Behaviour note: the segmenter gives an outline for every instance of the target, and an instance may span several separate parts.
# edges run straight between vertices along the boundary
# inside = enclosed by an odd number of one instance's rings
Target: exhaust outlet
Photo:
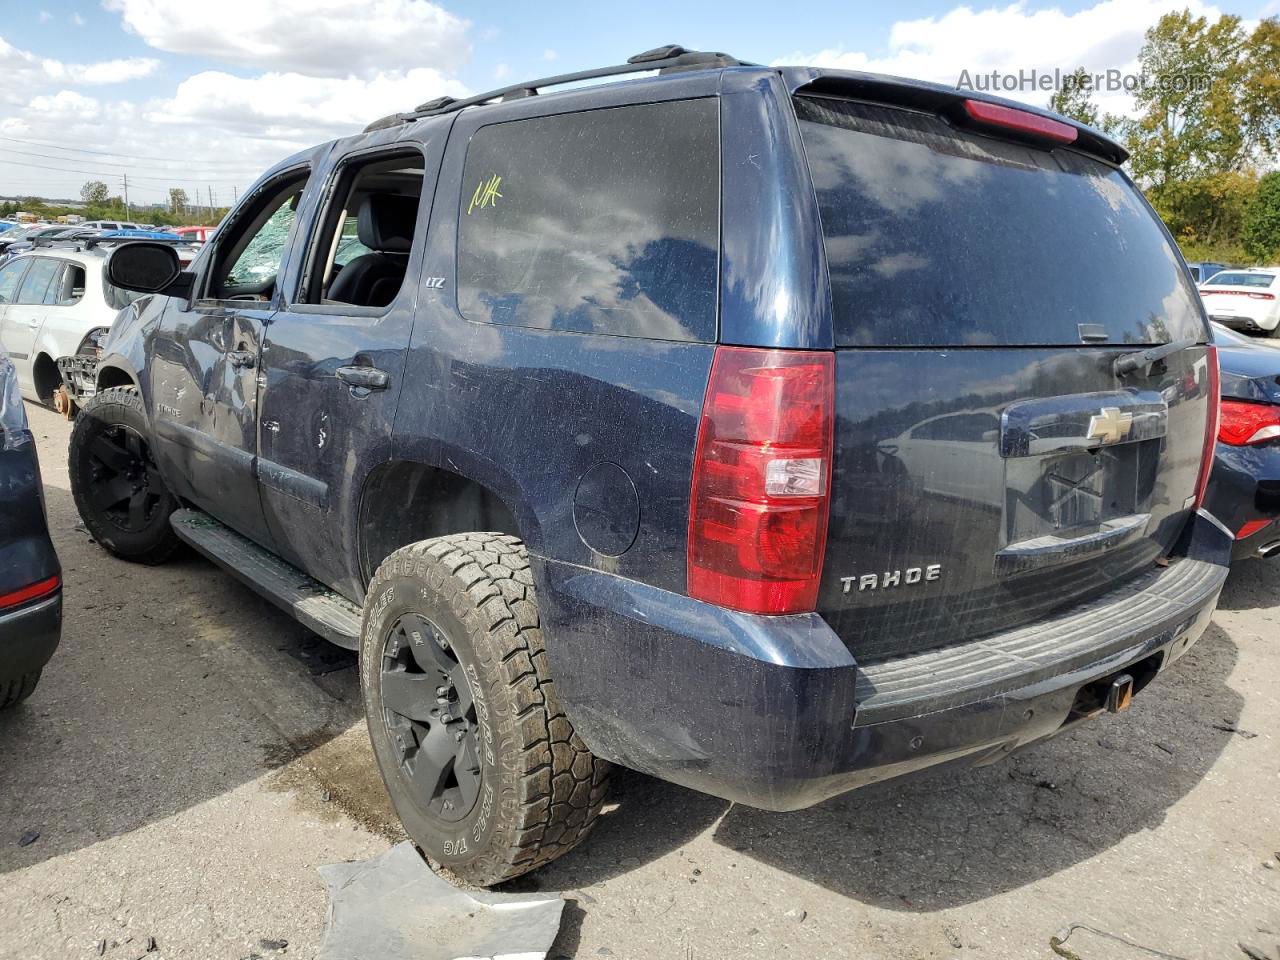
[[[1262,558],[1269,558],[1280,552],[1280,540],[1274,540],[1262,545],[1258,550],[1258,556]]]

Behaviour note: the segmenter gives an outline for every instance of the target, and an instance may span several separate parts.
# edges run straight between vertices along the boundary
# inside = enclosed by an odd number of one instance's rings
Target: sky
[[[371,120],[445,94],[456,97],[535,77],[621,62],[634,53],[667,43],[728,52],[741,59],[770,64],[808,64],[874,71],[955,84],[963,77],[998,71],[1133,71],[1143,33],[1164,12],[1185,7],[1212,18],[1229,11],[1250,21],[1280,13],[1280,0],[1253,0],[1242,7],[1218,7],[1201,0],[1086,0],[958,5],[941,0],[901,0],[895,4],[810,0],[801,6],[743,0],[727,3],[654,0],[638,5],[598,3],[437,2],[406,0],[0,0],[0,193],[76,198],[86,179],[101,179],[118,195],[127,175],[131,202],[165,201],[171,186],[224,206],[272,163],[304,147],[358,131]],[[1131,110],[1130,97],[1121,92],[1098,97],[1111,113]],[[1047,92],[1015,89],[1002,94],[1044,106]]]

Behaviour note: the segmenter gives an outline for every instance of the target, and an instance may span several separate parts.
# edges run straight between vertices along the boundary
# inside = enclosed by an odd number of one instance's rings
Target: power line
[[[110,167],[127,170],[137,168],[132,164],[123,164],[69,157],[62,157],[53,155],[21,150],[16,148],[0,146],[0,151],[4,152],[45,159],[51,159],[63,162],[90,165],[95,169]],[[145,170],[167,174],[190,172],[185,169],[185,163],[180,160],[173,160],[174,163],[183,164],[183,169],[169,170],[162,167],[141,167]],[[250,163],[239,169],[245,169],[251,166]]]
[[[54,166],[11,160],[0,157],[0,165],[9,165],[90,176],[94,175],[97,171]],[[180,178],[176,173],[171,177],[135,177],[135,180],[166,184],[171,184]],[[232,179],[212,179],[200,177],[202,182],[214,182],[222,184],[232,184],[240,181]],[[73,160],[67,159],[63,162],[78,162]]]
[[[173,162],[175,158],[171,156],[141,155],[134,155],[117,152],[102,151],[64,146],[60,144],[28,140],[0,135],[0,140],[22,144],[28,146],[37,146],[72,152],[129,159],[157,160]],[[189,160],[182,158],[182,163],[215,166],[243,166],[236,161],[214,160]],[[72,160],[75,158],[58,158]],[[252,165],[250,162],[243,165]]]

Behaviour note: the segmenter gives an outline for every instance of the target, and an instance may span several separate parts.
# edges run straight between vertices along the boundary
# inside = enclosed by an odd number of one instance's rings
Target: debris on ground
[[[281,951],[286,949],[288,945],[288,941],[284,939],[275,939],[263,938],[258,941],[259,947],[266,950],[275,951]]]
[[[364,861],[326,865],[318,868],[331,891],[328,924],[317,960],[354,960],[358,957],[376,957],[382,960],[452,960],[459,957],[479,959],[516,956],[524,960],[543,960],[558,934],[564,902],[559,895],[531,894],[510,895],[457,889],[435,874],[407,841],[378,856]]]
[[[1253,739],[1257,737],[1257,733],[1244,729],[1232,722],[1224,720],[1222,723],[1216,723],[1212,725],[1215,729],[1225,732],[1233,733],[1238,735],[1245,739]]]
[[[18,841],[18,847],[24,847],[29,846],[39,839],[40,835],[39,831],[27,831],[22,834]]]

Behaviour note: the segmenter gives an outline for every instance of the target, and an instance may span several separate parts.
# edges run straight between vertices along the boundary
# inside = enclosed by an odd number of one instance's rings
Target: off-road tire
[[[123,529],[108,518],[94,503],[92,495],[95,468],[90,448],[105,431],[121,427],[127,428],[146,440],[151,435],[142,400],[135,385],[127,385],[103,390],[87,400],[75,420],[68,449],[68,465],[71,489],[78,512],[90,535],[112,554],[123,559],[149,565],[160,564],[169,558],[181,543],[169,524],[169,516],[179,505],[177,498],[161,486],[159,496],[145,525],[136,531]]]
[[[606,794],[609,764],[594,757],[578,737],[560,705],[548,670],[528,557],[520,539],[499,533],[465,533],[431,539],[400,548],[381,564],[369,588],[364,610],[360,673],[371,741],[387,790],[409,836],[431,860],[465,883],[486,887],[534,870],[574,848],[591,829]],[[480,784],[476,801],[466,816],[451,823],[431,814],[401,762],[382,695],[383,662],[393,631],[404,618],[424,617],[440,631],[469,679],[475,714],[489,719],[471,726],[479,747]]]
[[[9,679],[0,679],[0,710],[13,707],[25,700],[33,693],[37,686],[41,676],[42,670],[38,669],[15,678]]]

